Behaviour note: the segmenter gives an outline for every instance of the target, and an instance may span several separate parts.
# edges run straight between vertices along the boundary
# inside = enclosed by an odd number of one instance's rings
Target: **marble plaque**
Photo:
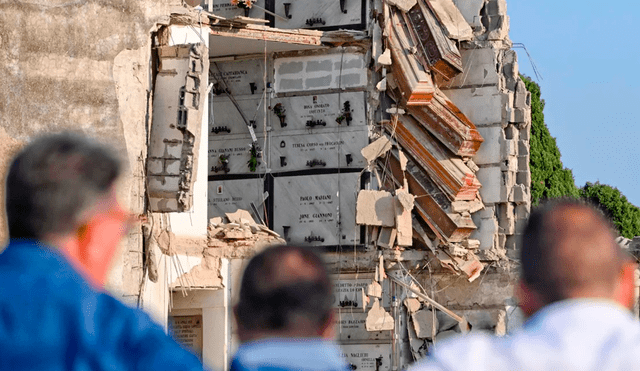
[[[366,320],[368,313],[355,309],[351,310],[342,310],[336,313],[335,321],[336,329],[335,329],[338,342],[350,343],[367,342],[378,342],[376,341],[389,342],[392,338],[392,331],[367,331],[365,325]]]
[[[208,181],[208,218],[219,216],[224,216],[228,212],[234,212],[238,209],[243,209],[251,212],[251,202],[261,211],[261,207],[264,190],[264,181],[259,178],[253,178],[251,179],[230,180]]]
[[[241,134],[249,136],[250,132],[245,122],[245,118],[249,122],[256,134],[262,133],[265,125],[264,102],[258,97],[240,97],[235,99],[237,107],[228,96],[224,96],[210,102],[209,135],[210,140],[221,140],[230,134]],[[269,118],[269,111],[267,111],[267,118]]]
[[[289,0],[275,0],[275,12],[284,18],[275,17],[275,27],[284,29],[301,28],[326,29],[348,28],[363,29],[366,21],[366,17],[364,11],[366,11],[366,2],[361,0],[321,0],[302,2],[297,2]],[[287,18],[285,4],[290,4],[288,8],[288,14],[292,18]]]
[[[187,316],[169,316],[169,326],[171,329],[172,336],[180,343],[192,351],[202,360],[203,342],[203,334],[202,315],[189,315]]]
[[[251,96],[255,98],[262,97],[264,90],[264,78],[265,68],[263,59],[246,59],[248,60],[218,61],[216,62],[212,60],[210,64],[209,82],[213,84],[212,91],[214,95],[213,100],[228,97],[224,89],[227,88],[232,95],[236,98],[243,96]],[[229,42],[234,42],[230,39]],[[269,81],[269,76],[266,80]]]
[[[252,171],[249,163],[252,157],[251,151],[252,140],[248,133],[245,135],[237,135],[210,137],[208,150],[209,158],[209,175],[242,174],[249,174],[264,173],[265,165],[265,151],[262,150],[265,142],[263,136],[257,136],[258,153],[256,158],[257,162],[255,171]]]
[[[355,225],[355,209],[356,195],[360,185],[359,173],[344,173],[340,174],[309,175],[285,177],[275,177],[273,193],[274,205],[274,215],[273,220],[275,232],[279,233],[288,243],[317,246],[330,246],[347,245],[352,246],[360,242],[360,228]]]
[[[364,54],[350,53],[345,52],[294,57],[286,57],[274,59],[275,77],[275,93],[300,92],[331,89],[364,88],[368,85],[367,67]]]
[[[388,371],[391,369],[390,365],[392,348],[390,344],[341,344],[340,346],[343,352],[343,356],[346,362],[350,365],[352,370],[363,371]]]
[[[288,134],[273,134],[271,138],[270,156],[271,160],[271,169],[275,172],[293,171],[314,169],[363,168],[368,164],[360,152],[362,148],[369,144],[367,127],[361,127],[354,130],[322,133]]]
[[[313,132],[334,131],[339,128],[346,129],[367,124],[365,98],[366,100],[366,92],[346,92],[338,94],[309,95],[275,98],[271,100],[271,107],[278,105],[284,109],[284,127],[273,109],[269,112],[272,127],[274,132],[286,131],[290,132],[294,130],[313,133]]]
[[[333,290],[334,296],[334,307],[345,309],[349,309],[355,312],[362,311],[364,304],[362,300],[361,288],[367,291],[367,286],[372,283],[374,277],[373,273],[360,274],[347,274],[333,275],[332,279],[334,286]],[[387,308],[390,306],[390,301],[389,280],[384,280],[382,284],[382,289],[383,295],[381,305]],[[367,308],[371,307],[372,301],[367,306]]]

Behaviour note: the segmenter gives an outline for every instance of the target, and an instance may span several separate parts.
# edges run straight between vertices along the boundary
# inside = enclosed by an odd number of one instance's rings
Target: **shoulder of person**
[[[410,367],[408,371],[443,371],[466,370],[474,370],[478,371],[492,369],[487,367],[490,359],[494,361],[497,356],[495,349],[495,342],[502,339],[488,333],[472,333],[474,334],[459,335],[448,339],[436,344],[433,350],[424,359],[420,360]]]

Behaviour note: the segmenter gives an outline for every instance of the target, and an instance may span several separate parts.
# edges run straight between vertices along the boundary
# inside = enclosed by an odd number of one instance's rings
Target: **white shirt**
[[[559,302],[545,307],[529,319],[521,329],[506,337],[498,337],[487,334],[472,334],[449,339],[437,345],[433,354],[413,365],[408,371],[457,370],[473,371],[490,370],[589,370],[598,371],[621,370],[640,370],[640,325],[628,310],[610,301],[589,299],[579,299]]]

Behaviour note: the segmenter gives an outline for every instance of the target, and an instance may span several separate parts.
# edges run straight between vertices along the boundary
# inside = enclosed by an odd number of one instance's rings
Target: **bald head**
[[[539,296],[544,305],[569,298],[585,297],[614,298],[617,282],[622,268],[626,261],[625,254],[615,242],[615,236],[611,225],[600,212],[588,205],[574,200],[562,200],[548,203],[533,211],[524,233],[521,257],[523,282]]]
[[[332,301],[331,285],[327,270],[321,257],[310,248],[295,246],[277,246],[266,249],[252,258],[245,269],[240,290],[239,301],[235,310],[237,322],[245,334],[291,333],[295,332],[302,336],[311,336],[318,335],[330,324]]]

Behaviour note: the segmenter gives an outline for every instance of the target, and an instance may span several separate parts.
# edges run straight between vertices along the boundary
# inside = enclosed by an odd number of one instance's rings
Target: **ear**
[[[331,309],[328,316],[326,321],[320,329],[318,334],[323,338],[329,340],[334,340],[336,335],[335,322],[335,310]]]
[[[636,270],[638,267],[636,263],[631,261],[626,261],[623,265],[620,271],[617,282],[614,299],[621,305],[632,310],[634,305],[635,297],[635,292]]]
[[[531,316],[544,306],[544,304],[539,295],[523,281],[521,280],[517,283],[516,291],[516,295],[519,301],[519,305],[522,310],[527,318]]]

